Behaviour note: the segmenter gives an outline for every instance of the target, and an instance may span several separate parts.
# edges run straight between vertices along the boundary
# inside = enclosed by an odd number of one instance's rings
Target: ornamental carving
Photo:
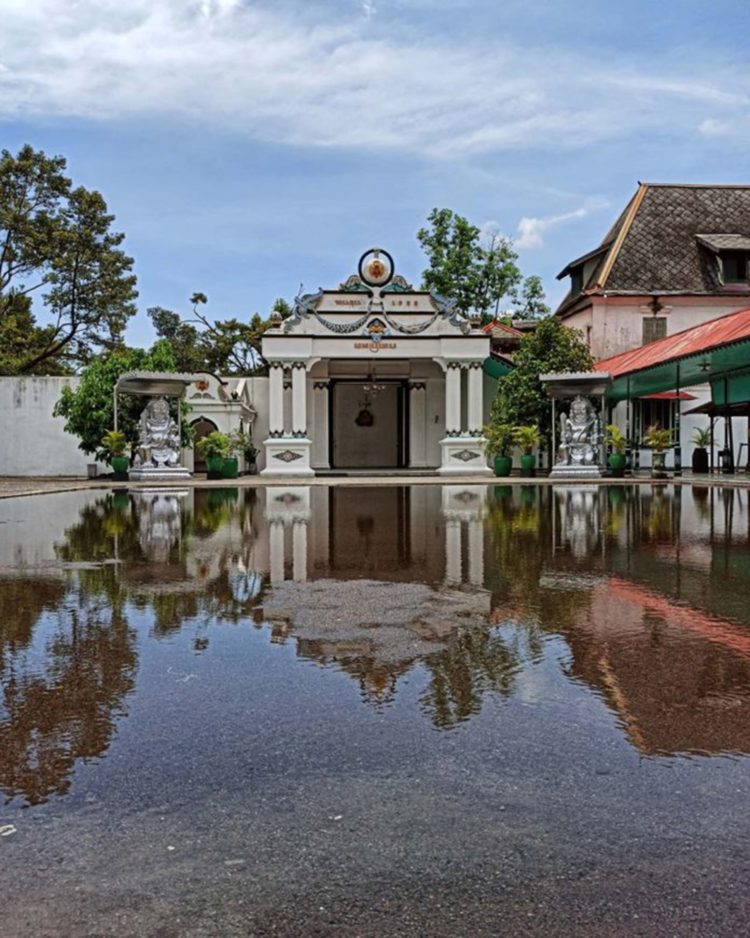
[[[303,458],[301,453],[297,453],[288,449],[274,454],[274,458],[284,462],[288,464],[298,459]]]
[[[474,459],[480,458],[481,453],[467,449],[463,449],[453,454],[453,457],[460,460],[464,462],[468,462]]]

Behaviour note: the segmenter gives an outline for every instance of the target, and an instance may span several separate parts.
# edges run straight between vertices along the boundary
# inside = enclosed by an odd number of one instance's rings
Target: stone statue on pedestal
[[[175,422],[170,416],[168,403],[165,397],[157,397],[149,401],[140,418],[138,443],[134,463],[135,467],[153,467],[178,466],[180,457],[180,446],[179,431]]]
[[[577,395],[572,401],[569,414],[561,414],[559,424],[559,440],[557,460],[552,475],[601,475],[598,463],[599,450],[602,437],[599,417],[589,401],[581,395]]]
[[[181,446],[179,430],[176,423],[170,416],[168,403],[166,397],[157,397],[150,400],[142,413],[139,424],[139,434],[133,466],[130,472],[130,479],[189,477],[189,471],[180,465]]]

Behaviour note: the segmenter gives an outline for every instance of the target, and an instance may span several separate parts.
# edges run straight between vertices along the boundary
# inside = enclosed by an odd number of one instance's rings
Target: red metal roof
[[[664,392],[658,392],[639,396],[639,400],[683,400],[681,401],[695,400],[696,396],[686,392],[666,391]]]
[[[743,339],[750,339],[750,309],[743,309],[717,318],[650,343],[627,352],[598,361],[594,366],[596,370],[608,372],[614,377],[634,372],[670,361],[692,355],[697,355],[715,348]]]

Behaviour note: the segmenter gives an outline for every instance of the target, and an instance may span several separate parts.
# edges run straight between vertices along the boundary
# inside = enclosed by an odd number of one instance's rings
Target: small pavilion
[[[269,432],[265,443],[265,475],[307,477],[317,474],[381,470],[433,470],[445,475],[488,475],[483,428],[486,417],[485,406],[496,386],[496,379],[484,370],[490,351],[490,338],[478,321],[470,320],[456,310],[453,302],[414,287],[395,272],[393,259],[387,251],[375,247],[361,255],[356,271],[335,289],[297,296],[292,317],[276,320],[263,337],[262,354],[269,367]],[[492,373],[510,368],[497,362]]]

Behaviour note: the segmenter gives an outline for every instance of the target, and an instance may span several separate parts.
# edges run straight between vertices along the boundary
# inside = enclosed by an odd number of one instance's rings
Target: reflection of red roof
[[[614,377],[634,372],[686,356],[697,355],[723,345],[743,339],[750,339],[750,309],[743,309],[717,318],[624,353],[601,360],[594,365],[596,370],[607,372]]]
[[[642,608],[660,616],[669,623],[684,628],[701,635],[704,639],[723,646],[744,657],[750,657],[750,633],[744,628],[725,619],[674,603],[646,589],[616,577],[609,577],[608,586],[611,594],[634,603]]]
[[[523,337],[524,333],[510,325],[499,320],[493,320],[482,328],[483,332],[490,335],[496,335],[499,333],[505,333],[510,337],[519,338]]]

